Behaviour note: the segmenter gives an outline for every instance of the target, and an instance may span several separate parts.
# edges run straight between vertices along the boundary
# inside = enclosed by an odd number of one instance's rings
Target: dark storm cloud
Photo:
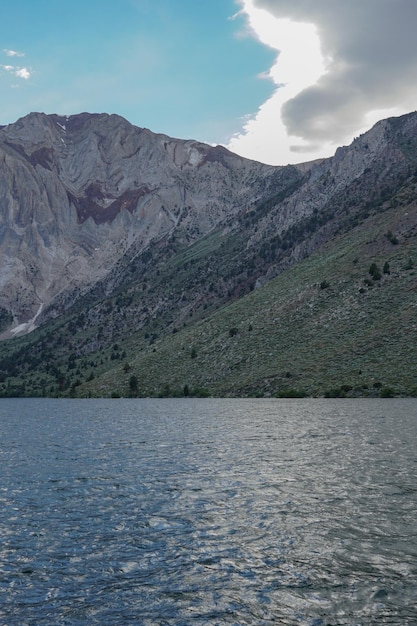
[[[282,116],[289,134],[300,136],[310,142],[327,140],[340,141],[361,126],[367,113],[373,110],[399,107],[414,110],[417,106],[417,0],[253,0],[257,7],[266,9],[279,18],[289,18],[295,21],[312,23],[317,27],[327,71],[316,84],[305,89],[283,106]]]

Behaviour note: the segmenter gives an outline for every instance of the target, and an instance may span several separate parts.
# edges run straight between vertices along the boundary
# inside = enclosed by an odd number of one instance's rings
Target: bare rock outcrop
[[[0,128],[0,327],[4,336],[28,332],[46,318],[58,315],[100,282],[105,293],[123,282],[120,272],[126,271],[133,259],[171,234],[178,234],[182,242],[190,245],[220,225],[226,235],[238,232],[246,267],[233,266],[232,276],[260,285],[309,254],[340,229],[347,228],[381,207],[417,169],[417,113],[381,121],[347,147],[339,148],[334,157],[296,166],[273,167],[239,157],[220,146],[213,147],[196,141],[175,139],[134,126],[118,115],[84,113],[67,117],[32,113],[14,123]],[[226,291],[235,292],[237,281],[230,279]]]
[[[276,168],[237,157],[222,147],[213,147],[193,141],[176,140],[132,125],[117,115],[83,113],[67,117],[32,113],[0,130],[0,306],[11,312],[13,319],[11,332],[18,333],[30,330],[59,294],[80,294],[106,275],[133,243],[139,251],[174,228],[182,227],[191,240],[206,233],[219,222],[243,209],[267,191]]]

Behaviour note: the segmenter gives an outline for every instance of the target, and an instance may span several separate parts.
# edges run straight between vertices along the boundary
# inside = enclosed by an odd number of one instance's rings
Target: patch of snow
[[[14,328],[9,331],[14,336],[23,333],[27,333],[31,332],[36,328],[35,324],[36,320],[42,311],[45,303],[41,303],[36,314],[32,319],[25,323],[20,324]]]
[[[42,311],[44,306],[44,303],[41,303],[39,307],[37,312],[32,320],[32,323],[34,323]]]
[[[16,335],[22,332],[25,332],[28,326],[28,323],[22,323],[16,327],[10,330],[10,331],[12,335]]]
[[[188,155],[188,160],[191,165],[195,166],[199,165],[202,161],[204,157],[203,156],[198,150],[192,147],[191,147],[187,149]]]
[[[65,132],[66,130],[66,128],[65,124],[63,125],[58,122],[56,122],[59,127]]]

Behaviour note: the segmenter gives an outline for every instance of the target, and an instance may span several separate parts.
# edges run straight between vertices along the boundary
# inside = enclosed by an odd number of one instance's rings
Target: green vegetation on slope
[[[184,394],[241,395],[413,395],[417,393],[416,348],[416,299],[417,275],[414,265],[417,254],[416,228],[412,221],[415,211],[414,205],[402,220],[402,245],[397,245],[393,237],[392,224],[398,225],[398,209],[391,209],[382,215],[376,215],[349,233],[339,237],[311,257],[254,292],[180,331],[163,335],[149,346],[139,337],[133,339],[129,347],[128,370],[122,362],[78,389],[81,395],[180,395]],[[133,391],[129,386],[129,378],[133,373],[138,381]]]
[[[0,396],[51,396],[272,395],[294,396],[301,395],[416,395],[415,356],[417,261],[416,177],[412,173],[404,182],[403,177],[383,199],[361,203],[361,193],[372,199],[374,185],[354,186],[351,197],[353,204],[321,213],[278,235],[251,215],[244,217],[240,226],[236,223],[225,225],[190,246],[179,233],[134,258],[128,258],[115,276],[79,300],[71,310],[26,336],[0,343]],[[247,238],[262,227],[268,234],[257,245],[246,246]],[[271,270],[283,272],[256,290],[255,282]],[[299,262],[309,251],[312,238],[316,237],[315,253]]]

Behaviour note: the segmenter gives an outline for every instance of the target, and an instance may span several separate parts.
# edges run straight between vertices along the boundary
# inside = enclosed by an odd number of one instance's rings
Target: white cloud
[[[13,75],[17,77],[22,79],[27,80],[31,77],[31,71],[29,68],[25,67],[20,67],[9,65],[0,65],[0,68]]]
[[[0,65],[0,69],[1,69],[16,77],[24,80],[28,80],[32,75],[32,71],[30,68],[7,64],[2,64],[4,65]],[[22,52],[18,51],[4,48],[3,51],[8,57],[23,57],[26,55]]]
[[[15,75],[18,77],[26,80],[30,78],[31,74],[31,73],[29,69],[25,67],[21,68],[16,68]]]
[[[417,4],[415,0],[303,0],[239,0],[255,37],[264,44],[277,50],[278,58],[268,74],[276,86],[275,94],[244,124],[242,133],[232,138],[228,148],[249,157],[273,163],[298,162],[332,154],[337,146],[347,142],[382,117],[404,113],[417,108],[417,40],[414,29],[417,18]]]
[[[245,121],[242,132],[233,137],[227,147],[233,151],[248,157],[273,164],[283,164],[303,161],[302,152],[306,153],[304,160],[309,160],[316,157],[314,146],[309,145],[297,136],[289,137],[281,117],[281,110],[284,104],[307,86],[315,82],[324,73],[325,69],[320,50],[320,44],[316,30],[312,24],[302,23],[297,24],[287,19],[277,19],[268,12],[255,7],[252,0],[242,0],[242,10],[248,15],[248,24],[252,33],[260,42],[277,51],[276,61],[268,73],[264,73],[261,78],[269,78],[276,86],[275,92],[260,108],[258,112]],[[332,149],[329,145],[326,152],[331,155]],[[318,155],[323,157],[323,148]]]
[[[7,49],[3,49],[3,51],[7,56],[12,57],[23,57],[26,55],[23,53],[18,51]]]

